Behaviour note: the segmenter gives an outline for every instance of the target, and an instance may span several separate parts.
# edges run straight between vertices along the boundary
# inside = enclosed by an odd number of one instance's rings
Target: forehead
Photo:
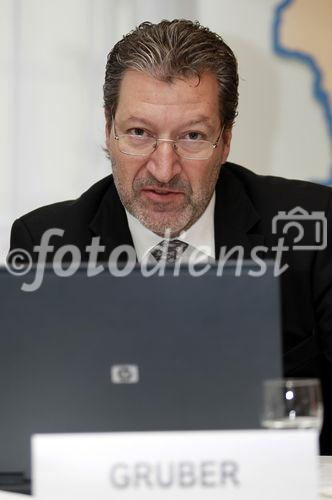
[[[163,125],[193,121],[201,117],[212,126],[219,126],[219,112],[218,85],[216,77],[212,72],[203,73],[200,78],[174,79],[171,83],[160,80],[142,72],[130,70],[125,72],[121,85],[116,115],[120,119],[124,121],[129,120],[133,117],[140,117]]]

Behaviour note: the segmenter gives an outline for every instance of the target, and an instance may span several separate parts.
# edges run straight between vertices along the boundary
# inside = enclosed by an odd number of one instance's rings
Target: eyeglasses
[[[156,150],[160,142],[165,142],[172,143],[173,148],[177,155],[185,159],[198,160],[208,160],[212,155],[214,150],[217,146],[223,131],[224,127],[222,128],[218,137],[215,143],[206,140],[186,139],[179,139],[175,140],[158,138],[147,134],[143,135],[125,134],[117,135],[115,129],[114,120],[113,123],[113,135],[118,144],[119,149],[122,153],[133,156],[149,156]]]

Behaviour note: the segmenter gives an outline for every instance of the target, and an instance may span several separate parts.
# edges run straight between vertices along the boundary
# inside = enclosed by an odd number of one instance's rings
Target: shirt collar
[[[199,219],[187,230],[181,233],[178,238],[194,248],[200,249],[204,253],[213,259],[215,258],[214,218],[215,198],[215,192],[213,195],[206,209]],[[148,229],[126,210],[126,213],[129,227],[139,263],[152,249],[152,248],[162,241],[162,238]]]

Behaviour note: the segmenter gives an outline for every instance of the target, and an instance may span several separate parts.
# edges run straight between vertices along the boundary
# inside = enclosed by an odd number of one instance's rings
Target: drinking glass
[[[277,379],[273,380],[268,380],[263,383],[263,407],[261,423],[264,428],[275,429],[315,429],[320,430],[322,425],[323,413],[323,408],[320,383],[318,379]]]

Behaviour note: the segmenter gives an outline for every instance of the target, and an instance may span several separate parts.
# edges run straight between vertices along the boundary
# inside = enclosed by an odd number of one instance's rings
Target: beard
[[[198,193],[195,194],[189,181],[185,179],[181,179],[179,175],[175,176],[168,183],[162,183],[149,174],[139,177],[135,177],[131,186],[123,175],[117,164],[113,163],[113,175],[115,184],[122,203],[128,212],[142,223],[149,230],[162,237],[173,238],[179,236],[180,233],[190,228],[199,218],[203,213],[211,200],[220,171],[220,166],[216,165],[213,169],[205,184]],[[142,195],[142,190],[147,189],[155,189],[176,191],[181,193],[178,200],[168,202],[166,201],[158,202],[147,199]]]

